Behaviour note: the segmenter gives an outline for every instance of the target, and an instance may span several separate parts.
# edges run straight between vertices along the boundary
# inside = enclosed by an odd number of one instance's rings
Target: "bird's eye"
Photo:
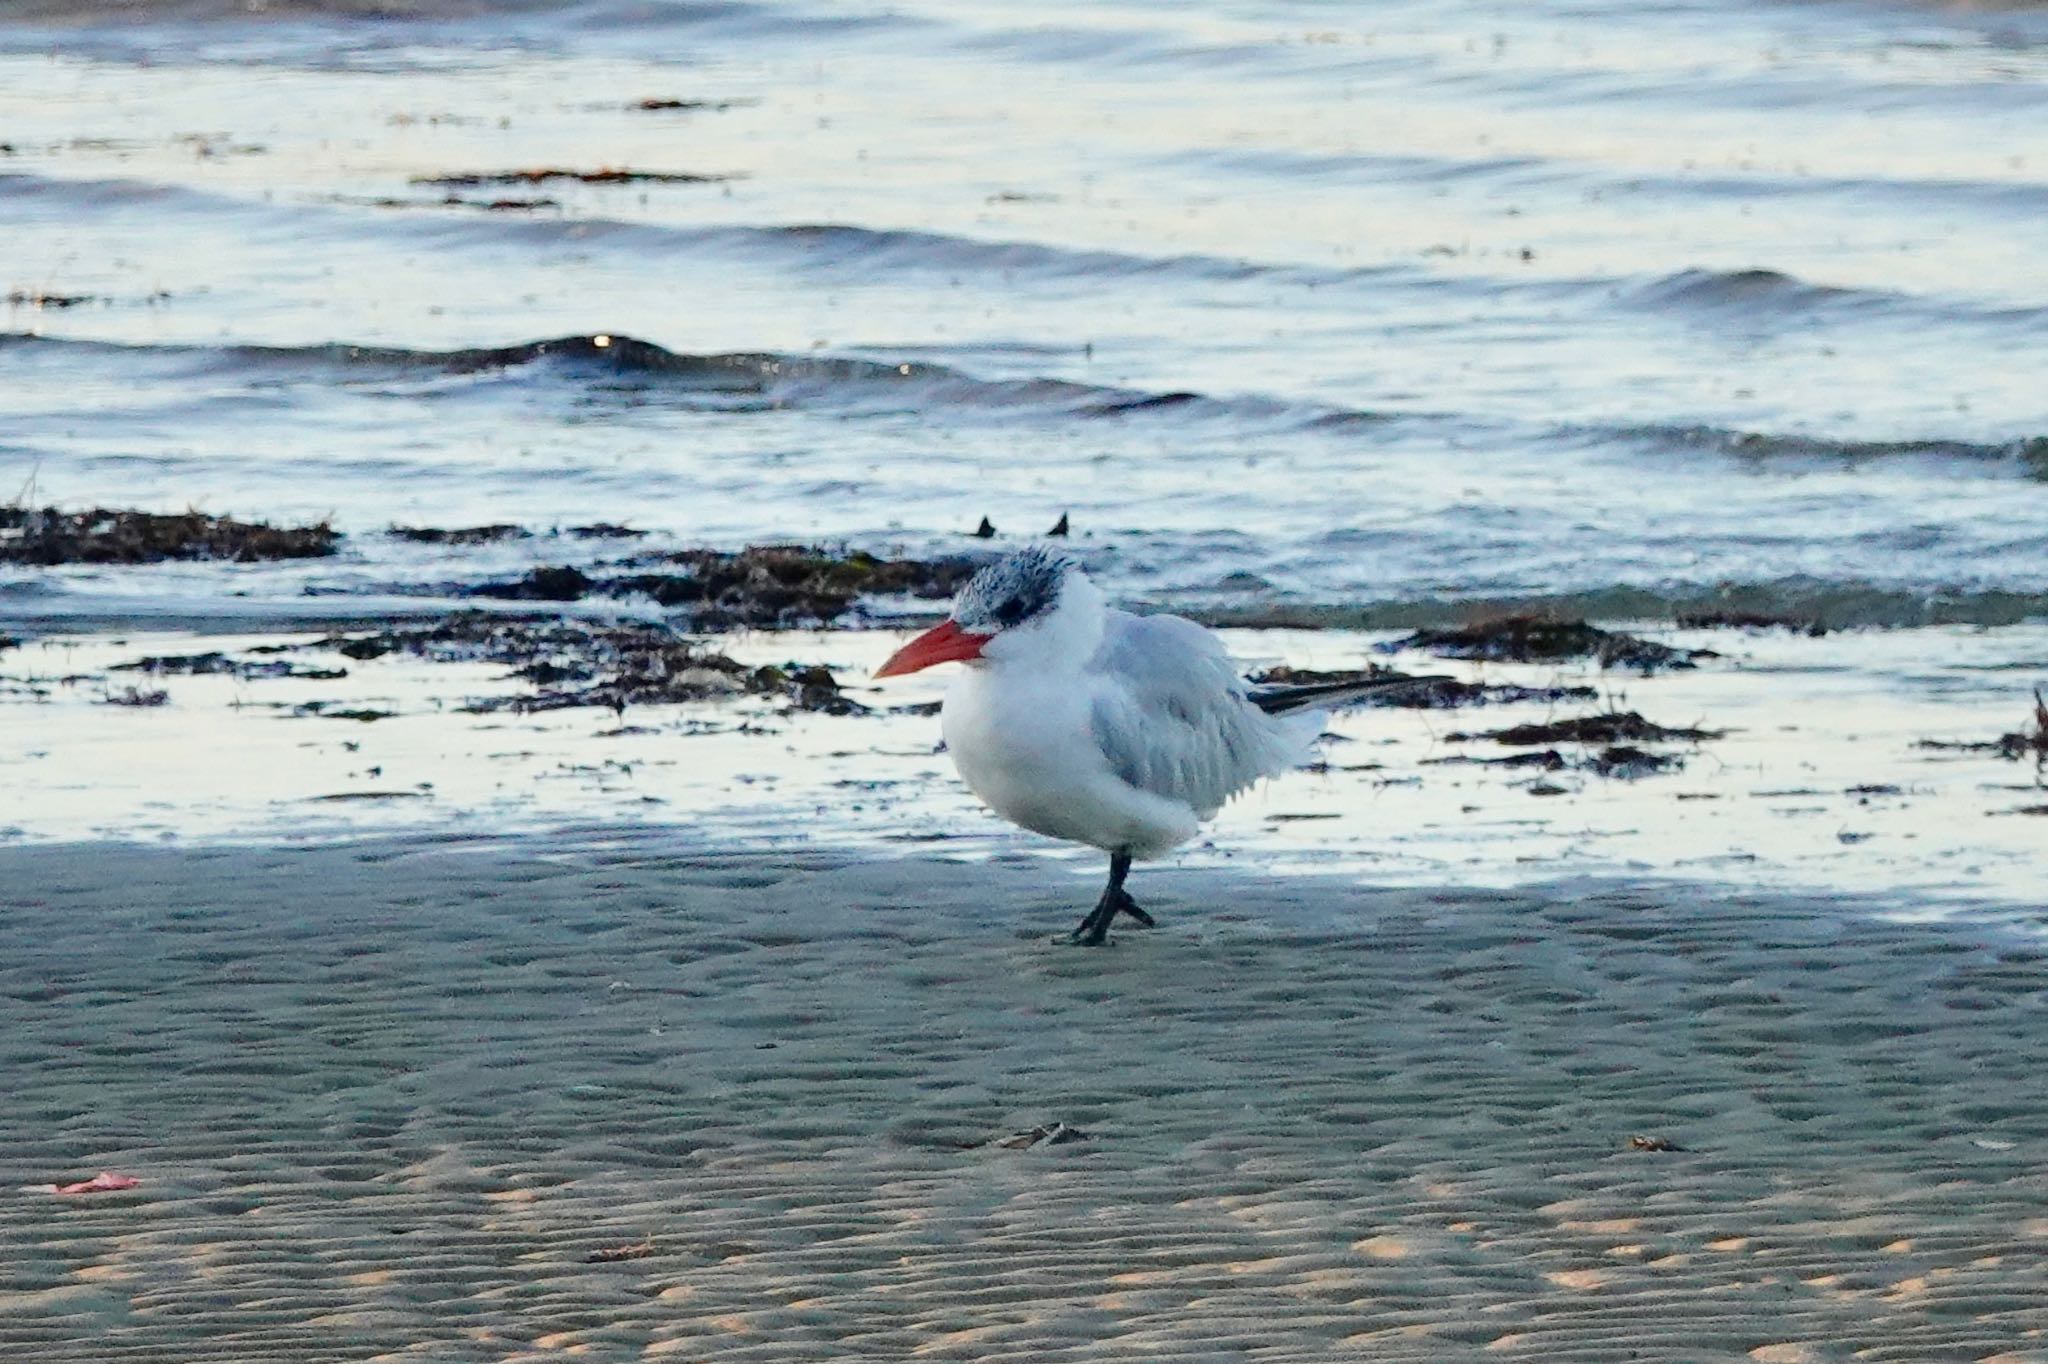
[[[1022,620],[1028,612],[1022,597],[1012,596],[1003,601],[994,611],[994,618],[1003,626],[1014,626]]]

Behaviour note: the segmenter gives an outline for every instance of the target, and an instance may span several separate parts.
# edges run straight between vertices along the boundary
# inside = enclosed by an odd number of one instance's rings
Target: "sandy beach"
[[[2048,1185],[2040,1166],[2048,1039],[2040,1025],[2044,953],[2024,924],[1900,921],[1868,897],[1764,898],[1678,883],[1569,882],[1502,891],[1416,890],[1207,870],[1147,872],[1141,885],[1162,926],[1093,953],[1054,945],[1086,891],[1058,864],[668,853],[617,840],[524,845],[415,839],[300,848],[164,850],[102,844],[0,848],[0,1061],[10,1085],[0,1116],[0,1357],[42,1361],[1126,1359],[2012,1360],[2048,1358]],[[63,1197],[23,1188],[105,1169],[139,1177],[137,1190]],[[988,1142],[1059,1122],[1088,1138],[1021,1149]]]
[[[1031,3],[1003,0],[18,0],[0,4],[0,1364],[479,1364],[992,1361],[2048,1364],[2048,422],[2048,3]],[[1111,859],[1170,834],[1129,890],[1160,922],[1093,951],[1065,946]],[[1186,631],[1096,615],[1051,548],[1122,608],[1212,627],[1252,695]],[[980,649],[1004,704],[940,700]],[[1301,687],[1348,698],[1308,754]],[[921,672],[889,665],[947,618],[961,628]]]

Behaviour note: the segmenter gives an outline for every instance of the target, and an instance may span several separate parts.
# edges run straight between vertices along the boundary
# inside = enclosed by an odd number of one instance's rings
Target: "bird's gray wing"
[[[1216,635],[1190,620],[1170,615],[1139,616],[1111,610],[1103,641],[1085,670],[1093,692],[1091,720],[1094,737],[1114,774],[1133,787],[1189,804],[1203,818],[1261,778],[1282,772],[1300,760],[1313,733],[1264,715],[1250,700],[1247,686]]]

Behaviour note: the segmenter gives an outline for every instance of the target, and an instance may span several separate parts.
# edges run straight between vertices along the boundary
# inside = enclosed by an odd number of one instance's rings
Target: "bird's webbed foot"
[[[1120,912],[1127,914],[1146,927],[1153,926],[1154,920],[1123,890],[1123,883],[1130,869],[1132,859],[1128,853],[1119,852],[1112,855],[1109,881],[1095,906],[1073,931],[1068,940],[1072,945],[1099,946],[1108,942],[1107,931]]]
[[[1120,889],[1115,893],[1116,909],[1132,918],[1142,927],[1149,928],[1156,926],[1156,921],[1151,915],[1136,903],[1128,893]]]
[[[1072,932],[1066,941],[1071,945],[1088,946],[1102,946],[1108,942],[1107,933],[1108,924],[1116,916],[1117,906],[1106,894]]]

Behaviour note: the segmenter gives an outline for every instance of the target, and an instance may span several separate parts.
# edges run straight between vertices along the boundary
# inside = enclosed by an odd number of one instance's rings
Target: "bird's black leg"
[[[1119,912],[1127,910],[1148,925],[1151,921],[1122,889],[1133,860],[1128,853],[1116,852],[1112,856],[1108,883],[1096,905],[1071,934],[1070,941],[1078,945],[1096,946],[1105,943],[1109,925]]]

